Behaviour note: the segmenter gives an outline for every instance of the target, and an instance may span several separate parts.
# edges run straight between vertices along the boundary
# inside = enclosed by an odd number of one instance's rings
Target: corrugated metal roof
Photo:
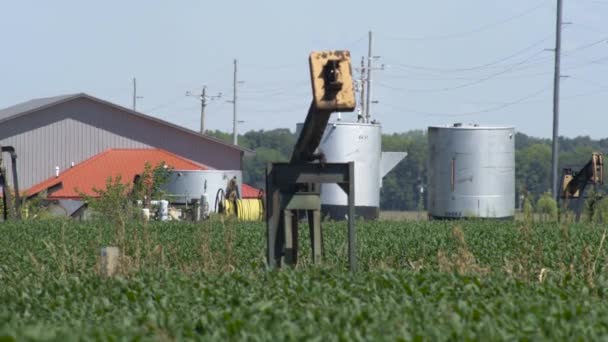
[[[217,138],[201,134],[200,133],[155,117],[144,114],[105,100],[83,93],[70,94],[51,97],[34,99],[9,107],[0,110],[0,123],[25,115],[26,115],[69,101],[82,98],[86,99],[121,110],[129,114],[133,115],[165,125],[196,136],[243,152],[247,155],[254,155],[255,152],[246,148],[238,146]]]
[[[162,162],[173,168],[183,170],[206,170],[210,168],[161,149],[109,149],[66,170],[57,177],[53,177],[34,186],[25,192],[29,195],[34,195],[62,182],[62,188],[48,195],[47,199],[80,199],[79,193],[84,193],[90,196],[95,196],[94,188],[105,189],[108,177],[113,178],[120,175],[122,184],[131,184],[134,176],[143,172],[146,162],[154,166]]]
[[[2,121],[31,112],[40,110],[46,108],[50,106],[55,105],[79,96],[79,94],[68,94],[66,95],[62,95],[51,97],[33,99],[28,101],[11,106],[0,110],[0,120]]]

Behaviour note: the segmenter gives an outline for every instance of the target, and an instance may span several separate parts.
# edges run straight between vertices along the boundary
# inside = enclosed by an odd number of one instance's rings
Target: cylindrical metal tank
[[[225,189],[230,179],[236,177],[239,193],[242,189],[242,171],[238,170],[171,170],[168,181],[163,186],[163,190],[168,193],[171,203],[183,204],[195,199],[200,200],[204,193],[205,183],[210,207],[210,211],[214,212],[216,195],[219,189]]]
[[[428,211],[431,218],[464,218],[469,217],[492,218],[513,218],[515,208],[515,168],[514,127],[493,127],[474,125],[455,124],[449,127],[428,127],[429,162],[428,169]]]
[[[377,124],[342,122],[333,122],[327,126],[318,151],[324,153],[327,162],[354,162],[355,174],[355,197],[356,215],[369,219],[377,218],[379,213],[379,193],[381,182],[380,166],[381,152],[381,126]],[[322,184],[321,189],[321,199],[323,215],[329,216],[333,219],[344,219],[347,213],[347,197],[343,190],[336,184]]]

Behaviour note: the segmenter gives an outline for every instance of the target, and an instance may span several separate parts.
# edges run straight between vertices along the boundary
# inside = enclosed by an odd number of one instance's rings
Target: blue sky
[[[207,128],[230,131],[232,126],[231,88],[233,58],[239,60],[239,119],[245,120],[239,130],[292,128],[304,118],[311,99],[307,60],[309,51],[324,49],[350,49],[356,66],[367,52],[367,30],[374,31],[374,52],[385,69],[374,73],[373,96],[378,101],[371,114],[382,123],[385,132],[398,132],[454,122],[474,122],[484,124],[515,126],[517,130],[535,136],[550,137],[552,129],[552,103],[553,53],[545,50],[554,48],[555,0],[372,1],[136,1],[0,1],[0,39],[3,53],[0,57],[0,108],[32,98],[82,92],[131,107],[131,78],[138,77],[138,110],[196,130],[199,126],[199,102],[184,95],[186,91],[198,91],[204,83],[211,94],[224,92],[224,98],[211,102],[207,108]],[[565,0],[563,41],[562,90],[560,134],[567,136],[589,135],[594,138],[608,137],[608,13],[608,0]]]

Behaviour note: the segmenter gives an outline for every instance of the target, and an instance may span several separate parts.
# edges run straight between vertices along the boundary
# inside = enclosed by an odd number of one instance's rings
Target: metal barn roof
[[[253,151],[207,135],[203,135],[198,132],[183,127],[163,120],[158,118],[147,115],[99,98],[83,93],[69,94],[43,98],[34,99],[5,108],[0,110],[0,123],[6,122],[15,118],[34,113],[45,109],[54,106],[70,101],[78,99],[87,99],[104,105],[109,106],[127,113],[133,115],[165,125],[173,128],[196,136],[243,152],[248,155],[254,154]]]

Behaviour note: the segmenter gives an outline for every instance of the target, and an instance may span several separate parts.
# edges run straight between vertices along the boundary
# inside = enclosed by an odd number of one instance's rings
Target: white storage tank
[[[236,177],[239,194],[242,189],[242,171],[238,170],[171,170],[168,180],[163,186],[163,190],[167,192],[169,198],[171,203],[180,204],[184,204],[189,202],[194,199],[200,200],[205,191],[205,184],[211,212],[214,212],[216,196],[219,189],[226,189],[228,182],[232,179]]]
[[[382,178],[402,160],[408,154],[404,152],[381,152],[381,142],[382,132],[380,124],[336,121],[328,124],[318,150],[325,155],[326,162],[354,162],[355,174],[355,210],[357,217],[368,219],[375,219],[379,216],[380,193]],[[336,220],[345,219],[348,210],[347,205],[347,197],[343,190],[336,184],[321,184],[321,199],[323,216],[328,216]]]
[[[515,210],[515,162],[514,127],[499,127],[481,126],[474,124],[455,124],[445,127],[428,127],[429,158],[428,173],[428,206],[429,216],[436,219],[473,217],[486,218],[513,218]]]

